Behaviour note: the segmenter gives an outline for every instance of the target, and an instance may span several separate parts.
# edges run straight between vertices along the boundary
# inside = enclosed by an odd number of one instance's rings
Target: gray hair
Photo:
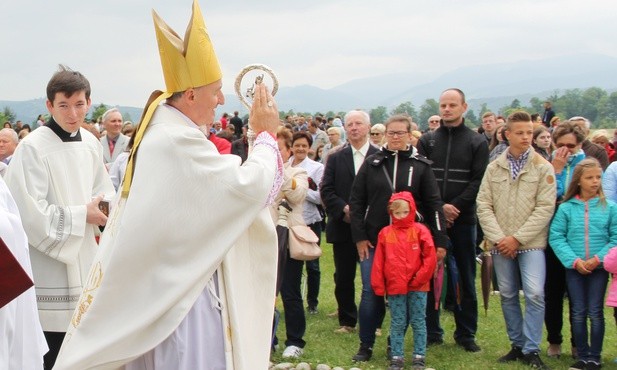
[[[591,122],[586,118],[581,116],[570,117],[569,121],[580,121],[584,122],[586,129],[589,130],[591,126]]]
[[[368,113],[359,109],[355,109],[357,110],[352,110],[347,113],[344,117],[344,121],[345,123],[347,122],[350,115],[353,114],[358,113],[362,116],[364,123],[370,125],[370,117]]]
[[[13,140],[14,143],[18,143],[19,142],[19,138],[17,132],[11,128],[4,128],[0,130],[0,133],[7,132],[9,133],[9,137]]]
[[[102,122],[104,122],[108,119],[109,115],[115,112],[117,112],[121,114],[118,108],[112,108],[103,113],[102,118]]]

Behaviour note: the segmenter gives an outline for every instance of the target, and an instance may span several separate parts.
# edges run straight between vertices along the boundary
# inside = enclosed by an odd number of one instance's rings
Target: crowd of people
[[[371,360],[376,334],[381,332],[386,297],[392,317],[388,348],[392,369],[403,369],[404,363],[400,342],[405,328],[410,324],[414,332],[412,363],[414,369],[424,369],[426,347],[444,344],[444,332],[439,323],[439,303],[434,299],[435,279],[424,280],[428,263],[431,274],[442,263],[456,264],[459,273],[457,305],[453,309],[456,326],[454,341],[465,350],[473,353],[481,350],[477,343],[478,305],[475,283],[478,248],[485,248],[494,261],[495,289],[499,291],[508,334],[512,347],[496,360],[502,362],[521,361],[533,368],[547,369],[540,355],[543,326],[547,331],[547,357],[562,356],[564,298],[569,299],[571,309],[566,318],[571,322],[570,353],[576,360],[570,369],[597,369],[601,367],[601,352],[605,326],[603,313],[604,299],[617,250],[617,225],[613,215],[617,198],[617,164],[613,163],[614,147],[605,131],[599,130],[589,140],[590,122],[583,117],[574,117],[561,122],[555,114],[531,115],[519,110],[505,118],[489,112],[483,115],[481,128],[476,132],[465,125],[463,116],[466,106],[463,91],[451,88],[440,96],[440,115],[429,118],[429,128],[416,140],[413,133],[418,127],[408,116],[393,116],[386,122],[371,125],[368,113],[352,110],[342,119],[346,140],[341,140],[340,129],[321,117],[289,117],[286,124],[288,131],[307,132],[314,140],[323,130],[328,136],[324,174],[319,186],[326,215],[326,240],[333,245],[336,312],[340,326],[335,332],[343,334],[358,332],[360,345],[353,361]],[[301,358],[306,342],[289,340],[292,329],[288,329],[283,358]],[[425,232],[402,232],[413,225],[413,220],[430,232],[431,255],[424,252]],[[359,261],[362,289],[359,307],[355,299],[354,284]],[[417,244],[420,255],[405,255],[404,246]],[[399,212],[400,207],[415,214],[411,221]],[[614,287],[609,294],[608,305],[615,306]],[[316,309],[307,296],[306,310],[310,313]],[[295,326],[295,319],[286,313],[287,325]],[[319,149],[308,154],[319,162]],[[306,138],[304,148],[313,147],[314,142]],[[301,315],[301,334],[305,329],[305,317]],[[519,295],[520,291],[524,299],[524,314]],[[283,295],[283,304],[287,311],[287,298]],[[394,201],[405,199],[403,207]],[[299,286],[297,274],[293,281]]]
[[[271,353],[278,348],[275,299],[280,292],[286,324],[282,358],[300,359],[306,346],[306,314],[318,314],[321,276],[319,258],[294,259],[289,252],[289,227],[306,225],[319,241],[323,234],[333,250],[337,335],[358,335],[358,351],[349,355],[356,362],[369,361],[389,306],[388,354],[391,370],[402,370],[407,360],[414,370],[424,370],[431,346],[443,345],[447,338],[440,322],[440,296],[444,266],[456,270],[453,341],[465,352],[478,352],[478,300],[475,288],[478,248],[493,261],[510,347],[495,361],[503,363],[519,361],[536,369],[548,369],[540,356],[543,324],[548,333],[546,356],[562,356],[564,297],[569,300],[571,370],[600,369],[605,326],[603,311],[610,273],[617,273],[617,167],[615,145],[604,131],[590,135],[591,122],[580,116],[561,121],[547,101],[544,112],[532,116],[520,110],[505,117],[485,112],[480,130],[470,128],[463,117],[467,107],[464,91],[451,87],[439,96],[439,114],[431,116],[423,133],[408,115],[394,115],[382,123],[372,123],[366,111],[352,110],[342,117],[289,116],[279,121],[276,103],[265,85],[257,83],[248,123],[235,112],[215,120],[215,109],[224,103],[220,68],[196,1],[185,42],[154,12],[154,19],[166,88],[151,95],[139,126],[125,121],[116,107],[104,112],[99,122],[84,122],[91,103],[89,81],[80,73],[62,65],[47,84],[47,117],[36,130],[9,123],[0,132],[0,236],[35,286],[0,309],[0,369],[84,369],[88,368],[165,369],[266,369]],[[617,307],[617,284],[613,281],[605,304]],[[407,327],[413,330],[413,349],[406,354],[403,344]],[[358,266],[362,292],[357,303],[355,290]],[[307,276],[306,298],[301,292],[303,270]]]
[[[604,328],[603,305],[610,274],[617,263],[617,205],[617,169],[614,146],[603,129],[590,136],[590,121],[578,116],[552,125],[559,117],[544,113],[551,122],[542,122],[542,116],[516,112],[505,118],[487,111],[478,130],[468,128],[463,117],[466,107],[464,92],[449,88],[440,97],[440,114],[429,117],[427,130],[421,133],[409,115],[393,115],[387,122],[371,124],[368,113],[356,109],[339,118],[288,116],[276,124],[277,147],[285,163],[284,184],[271,207],[273,222],[285,219],[284,225],[304,224],[334,247],[336,313],[339,322],[338,335],[358,332],[360,345],[353,361],[370,361],[376,337],[380,333],[387,305],[392,315],[387,341],[392,370],[404,368],[403,338],[408,324],[413,328],[414,346],[411,357],[413,369],[423,369],[428,347],[444,343],[434,276],[440,265],[456,264],[459,275],[453,339],[465,351],[477,352],[478,301],[475,286],[478,248],[483,247],[491,254],[511,348],[497,362],[522,361],[534,368],[547,369],[540,356],[543,322],[548,333],[547,356],[562,355],[564,297],[570,300],[571,354],[576,360],[571,369],[600,369]],[[98,206],[120,192],[136,133],[131,122],[124,122],[117,107],[104,112],[98,125],[66,119],[63,106],[76,106],[85,117],[85,102],[90,98],[86,79],[78,73],[63,69],[53,77],[48,89],[50,119],[22,141],[11,124],[0,130],[0,157],[7,186],[21,211],[29,238],[32,273],[36,284],[40,321],[50,350],[45,356],[46,367],[53,367],[76,303],[91,265],[81,254],[93,253],[101,234],[97,228],[78,226],[81,211],[87,223],[103,227],[108,219]],[[306,316],[300,282],[305,268],[307,278],[306,313],[318,313],[321,274],[318,259],[299,262],[286,253],[278,256],[277,289],[281,296],[286,325],[283,358],[301,358],[305,346]],[[199,129],[220,155],[236,155],[243,163],[249,158],[248,123],[235,114],[206,124]],[[78,95],[54,91],[54,79],[76,79]],[[65,143],[79,141],[81,146],[67,152],[48,148],[51,134]],[[77,197],[87,203],[84,211],[60,205],[51,208],[52,202]],[[88,236],[73,241],[70,233],[57,233],[61,223],[85,230]],[[354,300],[357,265],[360,269],[362,292],[359,304]],[[68,265],[56,263],[74,258],[85,262],[72,274]],[[54,272],[61,266],[70,280],[54,282]],[[79,191],[73,182],[82,176],[89,179]],[[65,177],[63,166],[81,170]],[[279,214],[282,200],[292,213]],[[525,298],[524,315],[519,300],[519,289]],[[606,304],[616,305],[612,289]],[[270,348],[279,348],[276,332]],[[66,248],[53,253],[58,242]],[[64,176],[66,183],[58,183],[58,176]]]

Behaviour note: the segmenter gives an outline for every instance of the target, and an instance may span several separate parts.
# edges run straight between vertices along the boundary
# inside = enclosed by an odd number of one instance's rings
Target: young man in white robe
[[[82,289],[85,284],[97,246],[95,238],[99,226],[105,225],[107,218],[98,208],[101,199],[114,197],[114,189],[103,163],[103,150],[99,141],[88,131],[80,128],[90,107],[90,85],[87,79],[79,72],[60,66],[47,85],[47,105],[51,118],[45,125],[35,130],[20,142],[4,178],[12,194],[19,209],[28,240],[40,319],[50,351],[45,355],[45,369],[52,368]]]
[[[279,111],[264,85],[258,85],[251,111],[251,125],[257,136],[251,153],[242,165],[239,157],[220,155],[204,134],[204,127],[214,121],[216,107],[224,103],[221,80],[222,75],[197,2],[184,41],[154,13],[155,25],[167,91],[153,93],[137,132],[120,195],[115,202],[92,269],[89,283],[84,290],[56,364],[58,370],[109,369],[267,369],[269,360],[278,249],[275,228],[266,206],[275,198],[282,182],[283,165],[275,138]]]
[[[39,319],[37,309],[35,293],[35,288],[31,287],[12,301],[0,308],[0,370],[20,369],[25,370],[43,370],[43,356],[48,349]],[[32,278],[32,272],[28,250],[27,237],[22,225],[18,209],[4,181],[0,177],[0,236],[6,245],[28,275]],[[0,278],[7,278],[5,275]]]

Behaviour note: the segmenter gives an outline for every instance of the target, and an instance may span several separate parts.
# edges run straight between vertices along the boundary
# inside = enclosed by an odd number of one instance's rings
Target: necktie
[[[108,138],[109,152],[110,150],[110,156],[113,156],[113,152],[115,147],[115,142],[112,140]]]

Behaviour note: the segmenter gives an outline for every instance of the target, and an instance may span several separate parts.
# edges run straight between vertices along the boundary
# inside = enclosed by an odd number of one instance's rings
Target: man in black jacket
[[[366,157],[378,151],[368,140],[368,133],[370,129],[370,118],[366,112],[354,110],[349,112],[345,117],[345,129],[349,142],[339,150],[335,149],[328,156],[320,189],[321,197],[327,214],[326,237],[328,243],[332,243],[335,267],[335,295],[338,306],[338,316],[340,327],[336,332],[345,333],[354,331],[358,320],[358,314],[355,302],[355,280],[358,257],[356,246],[352,239],[350,223],[349,199],[353,182],[357,172]]]
[[[433,169],[441,194],[451,247],[450,251],[453,255],[459,270],[460,297],[461,301],[460,308],[454,311],[456,326],[454,336],[455,342],[469,352],[478,352],[480,348],[475,341],[478,317],[477,300],[475,286],[476,264],[475,257],[477,221],[475,207],[475,201],[484,172],[488,163],[488,145],[482,136],[465,126],[463,115],[467,108],[464,93],[458,89],[447,89],[440,95],[440,106],[441,126],[431,134],[422,136],[418,143],[418,151],[433,162]],[[427,305],[427,331],[429,344],[443,344],[443,331],[439,323],[439,311],[434,311],[433,294],[429,294]]]

